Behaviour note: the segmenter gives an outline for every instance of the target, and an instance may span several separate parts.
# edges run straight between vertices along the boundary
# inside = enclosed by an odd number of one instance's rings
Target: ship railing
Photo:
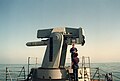
[[[36,68],[41,65],[38,63],[38,60],[41,58],[35,57],[28,57],[28,63],[27,61],[28,65],[27,63],[28,67],[27,69],[28,73],[27,75],[29,75],[31,68]],[[40,62],[40,61],[39,60],[39,62]]]
[[[28,57],[28,63],[26,68],[26,66],[24,67],[25,66],[19,67],[14,67],[12,66],[6,67],[5,78],[6,76],[6,81],[18,81],[25,80],[28,76],[30,72],[30,69],[32,68],[36,68],[41,65],[38,63],[38,58],[36,57]]]
[[[5,81],[5,77],[6,73],[5,71],[7,70],[0,69],[0,81]]]
[[[25,80],[26,77],[25,72],[25,67],[24,66],[22,67],[6,67],[6,81],[14,81]]]
[[[111,72],[113,73],[113,77],[115,78],[112,78],[116,80],[114,81],[120,81],[120,75],[119,77],[120,73],[120,72]]]
[[[107,77],[108,77],[112,80],[110,81],[120,81],[120,77],[115,74],[115,72],[108,72],[103,70],[98,67],[96,68],[91,68],[91,80],[95,81],[93,80],[103,81],[107,81]],[[120,73],[119,71],[118,74]]]

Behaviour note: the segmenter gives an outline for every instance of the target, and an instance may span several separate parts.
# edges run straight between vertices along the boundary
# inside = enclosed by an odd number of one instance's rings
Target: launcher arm
[[[83,34],[82,28],[69,28],[65,27],[63,28],[58,28],[48,29],[38,30],[37,34],[37,38],[48,38],[49,39],[52,33],[56,33],[54,32],[61,33],[64,37],[66,39],[68,40],[66,40],[68,45],[71,45],[73,41],[73,39],[75,43],[80,44],[83,46],[85,42],[84,38],[85,40],[85,38]],[[26,43],[27,46],[40,46],[47,45],[48,44],[48,40],[41,40],[43,41],[31,42]]]
[[[42,46],[47,45],[48,41],[49,40],[41,40],[43,41],[31,42],[27,42],[26,45],[29,46]]]

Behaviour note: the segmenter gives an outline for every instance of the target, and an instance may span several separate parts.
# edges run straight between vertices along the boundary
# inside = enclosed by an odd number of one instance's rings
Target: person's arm
[[[76,53],[78,51],[76,47],[75,49]]]
[[[72,47],[70,50],[70,53],[74,53],[74,49]]]
[[[70,50],[70,53],[72,53],[72,47]]]

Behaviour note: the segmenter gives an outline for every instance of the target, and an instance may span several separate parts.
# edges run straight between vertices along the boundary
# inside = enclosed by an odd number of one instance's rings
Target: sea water
[[[107,73],[111,73],[116,77],[120,78],[120,67],[120,63],[91,63],[90,67],[93,68],[98,68],[99,66],[99,69],[105,73],[106,72]],[[16,70],[17,71],[18,69],[18,72],[21,71],[22,66],[23,67],[25,67],[25,74],[27,77],[28,73],[28,65],[26,64],[0,64],[0,81],[6,81],[6,67],[8,67],[10,71],[15,71]],[[38,64],[40,65],[30,65],[30,68],[35,67],[39,67],[42,65]],[[120,79],[118,80],[116,79],[115,81],[120,81]],[[16,73],[17,76],[16,77],[20,74],[18,74]],[[8,81],[10,81],[9,79]]]

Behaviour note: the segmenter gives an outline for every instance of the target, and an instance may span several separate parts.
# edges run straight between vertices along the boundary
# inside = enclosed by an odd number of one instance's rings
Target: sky
[[[110,62],[120,62],[120,32],[120,0],[0,0],[0,64],[7,64],[14,63],[12,64],[19,63],[27,63],[27,57],[37,57],[39,58],[39,62],[42,63],[42,59],[44,55],[45,47],[28,47],[27,48],[26,43],[30,41],[37,41],[41,39],[37,39],[37,30],[40,29],[45,29],[57,27],[70,27],[75,28],[82,27],[84,30],[85,37],[86,42],[84,46],[76,45],[79,51],[79,57],[84,56],[88,56],[91,58],[91,62],[95,63]],[[67,58],[70,58],[69,48],[72,46],[69,46],[67,54]]]

